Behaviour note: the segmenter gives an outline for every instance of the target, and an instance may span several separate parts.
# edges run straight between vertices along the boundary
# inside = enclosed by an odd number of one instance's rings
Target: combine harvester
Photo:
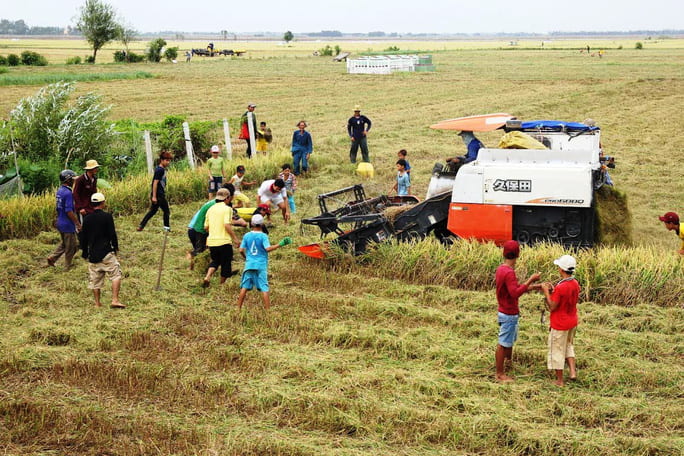
[[[572,247],[592,247],[598,237],[595,193],[606,183],[607,175],[600,145],[600,130],[597,126],[557,121],[540,121],[522,122],[507,114],[490,114],[442,121],[430,127],[434,129],[481,132],[501,129],[505,132],[497,148],[481,148],[475,161],[462,165],[448,163],[435,165],[425,200],[409,207],[392,210],[387,207],[411,203],[407,201],[387,201],[385,196],[366,201],[362,191],[355,190],[355,199],[336,212],[328,212],[325,204],[321,202],[321,215],[301,221],[306,224],[319,226],[323,237],[333,232],[340,236],[334,240],[300,247],[300,251],[312,257],[324,258],[331,242],[354,254],[363,253],[369,242],[381,242],[387,239],[416,240],[433,234],[444,243],[451,243],[456,238],[472,239],[484,242],[491,241],[499,244],[513,238],[526,245],[549,241]],[[319,195],[319,203],[332,195],[339,196],[350,189]],[[344,232],[338,226],[344,223],[353,223],[353,229]]]

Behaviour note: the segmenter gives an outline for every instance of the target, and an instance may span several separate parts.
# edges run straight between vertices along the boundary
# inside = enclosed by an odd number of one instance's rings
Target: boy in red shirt
[[[504,374],[505,360],[512,360],[512,347],[517,338],[519,314],[518,299],[521,295],[530,290],[539,288],[538,284],[532,285],[541,278],[540,273],[532,274],[525,283],[519,284],[514,270],[520,251],[519,243],[510,239],[504,243],[503,250],[504,262],[497,268],[495,277],[496,281],[496,293],[498,304],[498,323],[500,328],[497,348],[495,357],[496,361],[496,380],[503,382],[508,382],[514,379]]]
[[[547,364],[549,370],[555,370],[556,377],[555,384],[564,387],[563,372],[566,360],[568,365],[571,380],[576,379],[576,368],[573,341],[575,332],[578,322],[577,309],[580,287],[576,279],[572,276],[576,267],[576,259],[569,255],[564,255],[554,261],[554,265],[558,266],[561,279],[555,287],[550,283],[543,283],[542,288],[550,313],[550,331],[548,341],[548,351]]]

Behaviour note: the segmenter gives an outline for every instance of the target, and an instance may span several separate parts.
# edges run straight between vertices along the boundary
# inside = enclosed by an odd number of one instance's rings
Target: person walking
[[[256,214],[251,219],[252,230],[244,236],[240,246],[240,252],[245,258],[245,263],[244,270],[242,275],[240,292],[238,297],[237,306],[239,310],[241,309],[247,292],[256,287],[262,294],[264,308],[268,310],[270,307],[270,290],[268,282],[268,253],[280,247],[293,243],[290,237],[285,237],[278,244],[271,246],[267,234],[263,233],[264,219],[262,215]]]
[[[151,207],[138,226],[137,231],[142,231],[148,222],[157,212],[161,208],[163,212],[163,226],[165,231],[170,231],[170,210],[168,202],[166,198],[166,188],[167,182],[166,171],[172,160],[172,155],[168,152],[162,152],[160,155],[160,162],[154,172],[151,187],[150,195]]]
[[[312,137],[305,129],[307,128],[307,124],[303,119],[297,124],[298,130],[294,131],[292,139],[291,151],[293,158],[293,171],[295,176],[299,176],[300,172],[307,172],[309,168],[308,161],[313,149]]]
[[[96,308],[101,306],[101,289],[103,288],[105,275],[112,281],[112,295],[111,308],[125,308],[126,306],[120,302],[119,298],[122,276],[120,265],[116,256],[119,249],[117,235],[112,215],[104,211],[105,203],[105,196],[101,193],[94,193],[91,198],[93,212],[85,217],[79,236],[82,257],[88,260],[89,283],[88,288],[93,291]]]
[[[78,249],[78,244],[77,233],[81,228],[81,224],[74,210],[74,203],[72,191],[73,180],[77,176],[74,171],[68,169],[60,172],[59,178],[62,184],[56,194],[56,207],[57,217],[55,225],[60,234],[61,240],[54,252],[47,257],[47,264],[53,268],[57,260],[63,255],[65,259],[65,270],[69,270],[72,265],[72,260]]]
[[[209,247],[211,260],[202,285],[205,288],[209,287],[211,278],[219,267],[221,276],[220,283],[222,284],[232,275],[231,264],[233,257],[233,244],[238,245],[238,239],[234,232],[232,227],[233,219],[233,210],[230,205],[232,197],[232,192],[227,188],[222,188],[217,191],[216,198],[216,203],[207,210],[203,228],[209,233],[205,244]]]
[[[564,380],[563,373],[566,362],[569,369],[569,378],[574,381],[577,377],[574,344],[574,336],[578,323],[577,306],[580,290],[579,284],[573,275],[577,265],[575,258],[569,255],[564,255],[553,262],[558,268],[561,279],[555,286],[548,282],[542,284],[542,290],[545,296],[547,306],[550,311],[550,330],[548,340],[548,347],[547,366],[549,370],[555,371],[555,385],[564,387]]]
[[[252,121],[253,131],[256,136],[257,132],[257,124],[256,115],[253,113],[257,105],[253,103],[249,103],[247,106],[247,110],[241,117],[241,130],[239,138],[246,140],[247,147],[246,152],[247,159],[252,157],[251,142],[250,137],[248,121],[249,117],[248,113],[252,113]]]
[[[83,218],[88,214],[92,213],[93,209],[91,205],[91,198],[93,194],[97,192],[97,174],[99,171],[99,163],[95,160],[87,160],[84,169],[84,173],[73,181],[73,189],[74,209],[81,223],[83,223]]]
[[[363,115],[361,115],[361,109],[359,105],[356,105],[354,109],[354,115],[348,120],[347,131],[351,141],[350,156],[351,163],[356,163],[357,153],[360,146],[361,149],[363,162],[370,162],[367,141],[367,134],[371,128],[372,123],[370,119]]]
[[[681,229],[680,220],[678,214],[674,212],[668,212],[658,218],[663,222],[665,227],[669,231],[674,231],[680,240],[681,244],[678,252],[680,255],[684,255],[684,230]]]
[[[496,373],[496,379],[501,382],[509,382],[514,379],[505,374],[505,361],[511,362],[514,343],[517,339],[519,315],[519,309],[518,300],[521,295],[532,289],[539,289],[541,285],[535,284],[541,277],[540,273],[534,273],[523,284],[519,284],[514,269],[520,253],[520,247],[518,241],[510,240],[504,243],[503,248],[504,261],[497,269],[495,274],[496,288],[496,294],[498,305],[498,320],[499,328],[498,343],[495,355]]]

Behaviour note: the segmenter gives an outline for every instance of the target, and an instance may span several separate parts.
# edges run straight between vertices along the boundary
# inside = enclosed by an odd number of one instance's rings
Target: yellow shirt
[[[680,224],[678,236],[681,241],[680,250],[684,250],[684,227]]]
[[[204,225],[209,234],[208,236],[206,245],[209,247],[215,247],[233,243],[232,242],[232,238],[225,229],[226,224],[230,225],[232,222],[233,211],[231,207],[222,202],[218,202],[207,211]]]

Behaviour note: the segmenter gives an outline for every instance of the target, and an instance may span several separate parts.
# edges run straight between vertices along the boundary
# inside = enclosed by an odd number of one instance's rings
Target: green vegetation
[[[21,53],[21,61],[23,65],[32,66],[45,66],[48,64],[47,59],[43,56],[35,52],[27,50]]]
[[[78,65],[82,63],[82,61],[81,57],[77,56],[75,56],[67,59],[66,62],[67,65]]]
[[[392,183],[397,149],[408,149],[417,196],[423,196],[433,164],[463,150],[455,134],[426,128],[438,120],[487,112],[509,112],[522,118],[595,119],[602,128],[602,147],[618,161],[611,175],[620,191],[609,196],[603,223],[623,225],[625,216],[619,209],[627,197],[633,225],[616,227],[617,237],[630,231],[634,246],[611,246],[576,252],[582,297],[576,343],[579,380],[558,390],[545,372],[547,326],[540,323],[540,294],[524,295],[520,335],[514,352],[513,385],[493,382],[497,330],[492,279],[500,258],[495,246],[460,242],[447,250],[430,239],[417,244],[385,244],[358,259],[343,255],[329,261],[314,261],[288,247],[272,252],[270,263],[273,310],[265,314],[257,293],[248,294],[246,310],[239,316],[234,306],[240,281],[233,277],[222,287],[201,288],[202,267],[187,271],[185,226],[206,196],[206,170],[188,171],[177,159],[169,178],[172,217],[161,291],[153,291],[163,236],[159,214],[142,233],[134,231],[148,203],[149,176],[115,179],[124,166],[110,157],[101,174],[115,185],[105,193],[119,229],[125,312],[93,308],[82,259],[69,274],[43,265],[59,236],[45,231],[54,215],[53,194],[0,202],[0,227],[8,238],[0,244],[0,445],[6,454],[38,454],[417,455],[680,455],[684,450],[684,409],[681,398],[684,316],[681,293],[684,273],[675,238],[656,218],[667,210],[681,210],[684,184],[674,165],[682,144],[677,115],[683,110],[682,41],[666,40],[638,51],[625,39],[624,49],[596,58],[576,51],[584,42],[558,42],[539,50],[499,51],[500,43],[415,43],[416,49],[432,49],[438,72],[429,74],[347,75],[343,65],[310,56],[325,43],[298,42],[296,47],[275,47],[266,43],[245,44],[250,59],[196,59],[190,64],[139,64],[158,77],[128,81],[102,80],[80,85],[75,94],[94,91],[102,95],[119,130],[133,139],[143,125],[155,128],[155,153],[159,151],[163,124],[172,124],[164,141],[177,146],[179,121],[207,122],[206,143],[221,140],[220,118],[228,117],[234,139],[245,103],[256,101],[258,119],[267,121],[275,136],[268,156],[245,160],[242,141],[235,141],[229,171],[244,163],[249,181],[272,177],[290,157],[289,142],[296,121],[306,118],[315,143],[311,176],[300,178],[295,219],[287,226],[276,213],[270,240],[292,235],[296,246],[318,241],[319,233],[297,222],[317,212],[316,194],[360,182],[349,163],[344,124],[356,102],[373,121],[369,142],[376,178],[364,182],[368,195],[384,194]],[[563,252],[557,245],[523,249],[518,275],[541,271],[546,281],[557,278],[551,260]],[[84,43],[25,42],[26,46],[61,64],[70,55],[83,54]],[[0,86],[0,112],[7,113],[35,88]],[[79,74],[109,74],[112,63],[70,68]],[[3,76],[45,74],[45,68],[20,67]],[[498,142],[499,133],[478,135],[486,145]],[[138,169],[146,168],[138,150],[129,153]],[[349,43],[349,51],[366,50],[365,43]],[[611,49],[592,40],[591,48]]]
[[[95,63],[98,50],[119,36],[121,32],[121,28],[116,19],[116,15],[112,6],[99,0],[86,0],[81,9],[80,15],[78,19],[77,27],[81,32],[93,49],[92,62],[89,63]]]
[[[18,74],[14,73],[0,78],[0,86],[42,85],[63,82],[79,82],[102,81],[125,80],[155,78],[153,74],[145,71],[136,71],[134,72],[89,73],[48,73]]]

